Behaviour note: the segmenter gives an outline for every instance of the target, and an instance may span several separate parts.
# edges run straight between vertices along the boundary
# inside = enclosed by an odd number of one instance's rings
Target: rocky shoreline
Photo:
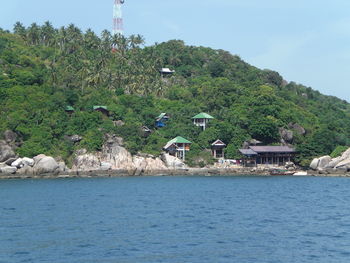
[[[8,174],[0,173],[0,179],[50,179],[87,178],[97,178],[120,177],[130,177],[153,176],[255,176],[268,177],[276,175],[271,175],[269,171],[265,169],[258,169],[254,170],[245,168],[231,168],[227,169],[223,168],[186,168],[188,169],[158,170],[153,170],[143,171],[136,175],[134,171],[122,169],[104,171],[100,170],[66,172],[53,174],[48,173],[40,174]],[[322,177],[350,177],[350,173],[319,173],[309,169],[307,176]],[[298,177],[298,176],[289,175],[289,176]]]
[[[107,135],[106,141],[100,152],[91,153],[83,149],[79,149],[73,154],[72,167],[68,168],[61,158],[56,158],[42,154],[36,156],[32,158],[25,157],[21,158],[16,155],[14,150],[16,137],[14,133],[9,131],[4,134],[5,140],[0,141],[0,179],[51,178],[74,178],[97,177],[115,177],[138,176],[271,176],[269,172],[276,167],[267,167],[249,168],[237,166],[230,166],[215,164],[214,166],[202,168],[191,168],[187,166],[179,159],[168,154],[164,153],[159,156],[154,156],[140,153],[134,156],[124,148],[123,139],[114,135]],[[332,159],[328,156],[315,159],[310,166],[312,170],[307,171],[309,176],[327,176],[350,177],[350,149],[340,157]],[[291,171],[297,171],[295,166],[292,162],[289,167],[284,167]]]

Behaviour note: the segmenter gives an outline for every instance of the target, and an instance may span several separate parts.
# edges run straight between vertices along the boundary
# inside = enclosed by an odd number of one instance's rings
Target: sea
[[[226,262],[241,263],[299,263],[306,262],[329,263],[350,263],[350,178],[302,177],[268,177],[240,176],[210,177],[203,176],[187,177],[144,177],[18,180],[0,180],[0,263],[20,262],[77,263],[206,263]]]

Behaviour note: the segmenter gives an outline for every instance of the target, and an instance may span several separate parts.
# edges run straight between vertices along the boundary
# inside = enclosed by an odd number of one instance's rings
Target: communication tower
[[[122,4],[124,4],[125,0],[114,0],[113,15],[113,33],[114,35],[119,34],[123,35],[123,27],[122,8]]]

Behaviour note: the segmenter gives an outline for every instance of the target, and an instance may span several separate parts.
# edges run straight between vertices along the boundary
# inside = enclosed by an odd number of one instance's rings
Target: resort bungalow
[[[185,160],[185,153],[190,150],[190,145],[193,143],[180,136],[177,137],[169,141],[163,148],[165,151],[171,155],[183,160]]]
[[[163,68],[159,70],[160,73],[162,77],[174,74],[175,72],[175,70],[171,70],[168,68]]]
[[[155,125],[157,128],[161,128],[166,126],[166,122],[169,120],[169,115],[168,117],[167,113],[162,113],[156,118],[156,121]]]
[[[75,110],[72,106],[68,106],[65,108],[65,112],[69,113],[70,114],[74,113],[75,111]]]
[[[93,106],[93,110],[96,111],[100,112],[105,115],[108,116],[109,116],[109,112],[107,108],[107,106]]]
[[[220,140],[216,140],[211,146],[212,154],[215,159],[224,159],[224,149],[226,146],[227,145]]]
[[[296,153],[295,149],[291,148],[287,146],[251,146],[247,149],[241,149],[239,150],[242,155],[244,155],[244,165],[247,166],[250,164],[254,164],[256,166],[260,164],[267,165],[271,165],[284,166],[286,163],[291,161],[294,157]]]
[[[208,123],[210,119],[214,119],[215,118],[210,115],[202,112],[202,113],[195,115],[197,116],[192,117],[193,121],[193,122],[196,126],[201,127],[203,131],[205,130]]]

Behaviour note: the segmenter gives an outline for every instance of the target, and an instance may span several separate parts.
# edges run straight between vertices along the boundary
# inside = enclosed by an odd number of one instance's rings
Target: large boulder
[[[13,143],[15,142],[17,138],[17,134],[10,130],[6,130],[3,135],[6,142],[9,143]]]
[[[1,168],[0,167],[0,172],[6,174],[15,174],[17,170],[17,169],[16,167],[6,166]]]
[[[340,157],[333,158],[326,167],[327,168],[334,168],[338,163],[342,161],[341,157],[339,156]]]
[[[316,170],[318,166],[319,162],[319,158],[314,158],[311,163],[310,166],[311,169]]]
[[[34,170],[35,174],[55,174],[59,167],[59,165],[53,157],[45,156],[40,156],[40,157],[35,159],[35,157],[33,158],[37,161],[35,161]]]
[[[327,167],[328,165],[332,160],[333,159],[329,156],[322,156],[324,157],[320,157],[319,160],[318,167],[316,168],[320,169],[323,169]]]
[[[346,169],[350,169],[350,158],[348,159],[346,159],[338,163],[334,168],[337,169],[343,168]]]
[[[9,159],[9,158],[13,158],[17,156],[16,155],[11,146],[6,143],[8,142],[1,140],[0,143],[0,162],[3,162]]]
[[[35,162],[34,159],[28,158],[29,157],[24,157],[23,159],[22,157],[22,162],[23,164],[28,166],[33,167]]]
[[[18,159],[11,163],[12,168],[13,167],[20,168],[24,166],[23,161],[23,159],[22,158],[18,158]]]
[[[279,131],[280,136],[283,141],[289,143],[291,143],[293,140],[294,136],[293,131],[283,128],[280,128]]]
[[[17,169],[17,174],[26,175],[34,175],[35,173],[35,172],[34,168],[28,165],[24,165],[23,167],[18,170]]]
[[[183,161],[177,158],[166,153],[163,153],[161,157],[161,159],[169,169],[181,169],[186,168],[186,166]]]
[[[131,153],[126,149],[123,147],[124,143],[122,138],[114,135],[106,135],[106,143],[102,146],[102,150],[99,156],[100,157],[100,161],[103,162],[109,163],[112,165],[111,169],[123,169],[130,170],[135,169],[135,167]]]

